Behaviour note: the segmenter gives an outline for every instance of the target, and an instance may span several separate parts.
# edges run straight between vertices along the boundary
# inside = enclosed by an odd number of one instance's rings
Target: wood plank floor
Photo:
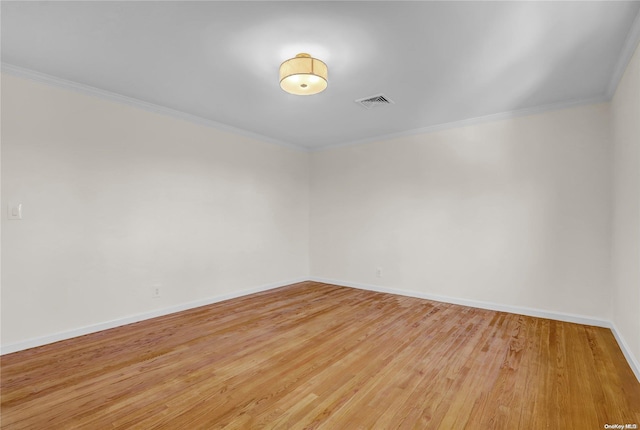
[[[640,386],[609,330],[605,329],[309,282],[305,282],[4,356],[1,360],[1,425],[3,429],[104,429],[108,428],[167,429],[267,428],[288,429],[603,429],[605,424],[640,424]]]

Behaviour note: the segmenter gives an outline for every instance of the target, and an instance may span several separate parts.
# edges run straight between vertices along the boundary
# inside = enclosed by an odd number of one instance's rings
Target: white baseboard
[[[610,324],[610,328],[616,340],[636,377],[640,382],[640,362],[635,358],[630,349],[627,343],[620,333],[615,323],[611,322]]]
[[[372,285],[315,277],[308,278],[304,277],[275,283],[267,284],[252,288],[191,302],[87,326],[6,345],[0,346],[0,355],[6,354],[109,329],[157,317],[219,302],[306,281],[312,281],[378,292],[401,295],[478,308],[517,314],[587,325],[609,328],[612,332],[630,366],[636,377],[640,382],[640,364],[631,352],[628,345],[613,322],[607,320],[572,314],[546,311],[532,308],[515,306],[438,295],[414,291],[389,288]]]
[[[0,355],[7,354],[72,338],[105,330],[141,321],[178,312],[227,300],[259,292],[265,291],[309,280],[305,277],[280,282],[267,284],[235,292],[224,294],[209,298],[177,305],[165,308],[86,326],[71,330],[34,338],[11,344],[0,346]]]
[[[622,351],[637,379],[640,381],[640,365],[617,328],[613,322],[608,320],[573,314],[547,311],[533,308],[507,305],[481,301],[444,296],[414,291],[389,288],[378,286],[317,277],[310,277],[311,281],[319,282],[378,292],[401,295],[478,308],[536,317],[586,325],[608,328],[611,330]]]
[[[580,315],[555,312],[546,311],[532,308],[507,305],[469,299],[464,299],[421,292],[410,290],[404,290],[351,282],[322,278],[312,277],[312,281],[320,282],[379,292],[406,296],[425,299],[447,303],[510,313],[557,320],[567,322],[610,328],[611,322],[603,319],[599,319]]]

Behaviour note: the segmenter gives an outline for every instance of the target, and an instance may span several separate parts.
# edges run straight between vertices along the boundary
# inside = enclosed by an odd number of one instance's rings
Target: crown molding
[[[273,144],[304,152],[308,152],[307,148],[287,142],[282,141],[259,134],[191,114],[144,101],[76,82],[6,63],[2,63],[1,68],[2,73],[31,80],[107,100],[141,109],[150,112],[168,116],[223,131],[236,134],[266,143]]]
[[[618,85],[635,51],[640,43],[640,11],[639,11],[630,29],[615,67],[611,79],[607,88],[606,95],[608,100],[611,100],[615,94]]]
[[[550,104],[470,118],[462,120],[439,124],[361,139],[316,147],[308,147],[278,140],[262,135],[194,115],[94,87],[2,62],[1,72],[24,78],[127,105],[148,111],[184,120],[196,124],[201,125],[236,134],[256,140],[281,146],[303,152],[315,152],[342,147],[384,141],[399,138],[431,133],[443,130],[457,128],[559,110],[590,104],[596,104],[610,101],[617,85],[634,51],[634,42],[640,40],[640,13],[636,18],[616,68],[616,73],[609,86],[609,90],[606,94],[591,98]],[[610,96],[611,86],[613,90]]]
[[[605,95],[601,96],[585,99],[556,103],[533,107],[470,118],[462,120],[445,123],[437,124],[421,128],[411,129],[394,133],[341,143],[323,146],[315,149],[310,150],[314,152],[348,146],[377,142],[418,135],[431,133],[443,130],[457,128],[491,122],[554,111],[585,105],[602,103],[610,101],[610,98]]]

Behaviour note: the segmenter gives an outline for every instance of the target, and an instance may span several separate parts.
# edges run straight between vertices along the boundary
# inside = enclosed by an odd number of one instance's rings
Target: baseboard
[[[396,289],[366,284],[316,277],[310,277],[312,281],[378,292],[401,295],[478,308],[536,317],[586,325],[601,327],[610,329],[636,377],[640,383],[640,365],[617,328],[613,322],[608,320],[573,314],[547,311],[533,308],[507,305],[488,302],[437,295],[415,291]]]
[[[153,318],[219,302],[289,285],[309,280],[305,277],[280,282],[267,284],[231,293],[216,296],[196,301],[181,304],[135,315],[116,319],[87,326],[67,331],[30,339],[20,342],[0,346],[0,355],[3,355],[72,338],[105,330]]]
[[[198,307],[248,295],[306,281],[312,281],[384,293],[401,295],[478,308],[517,314],[601,327],[610,329],[636,377],[640,382],[640,364],[631,352],[628,345],[613,322],[607,320],[572,314],[546,311],[532,308],[515,306],[438,295],[414,291],[390,288],[366,284],[316,277],[307,278],[303,277],[280,282],[267,284],[248,289],[191,302],[104,322],[11,344],[0,346],[0,355],[11,353],[121,326]]]
[[[610,328],[616,340],[626,359],[639,382],[640,382],[640,362],[635,358],[630,349],[627,343],[620,333],[615,323],[611,322],[610,324]]]
[[[611,327],[611,322],[607,320],[594,318],[580,315],[547,311],[533,308],[507,305],[489,302],[438,295],[410,290],[406,290],[382,287],[373,285],[350,282],[346,282],[338,280],[314,277],[310,279],[313,281],[385,293],[407,296],[472,307],[516,314],[550,319],[587,325],[609,328]]]

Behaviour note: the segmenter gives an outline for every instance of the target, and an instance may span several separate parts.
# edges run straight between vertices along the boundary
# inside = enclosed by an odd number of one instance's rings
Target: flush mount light
[[[319,93],[326,89],[328,83],[327,81],[328,71],[325,63],[317,59],[313,58],[308,54],[304,53],[300,53],[295,57],[283,62],[280,67],[280,85],[283,90],[294,95],[310,95]]]

